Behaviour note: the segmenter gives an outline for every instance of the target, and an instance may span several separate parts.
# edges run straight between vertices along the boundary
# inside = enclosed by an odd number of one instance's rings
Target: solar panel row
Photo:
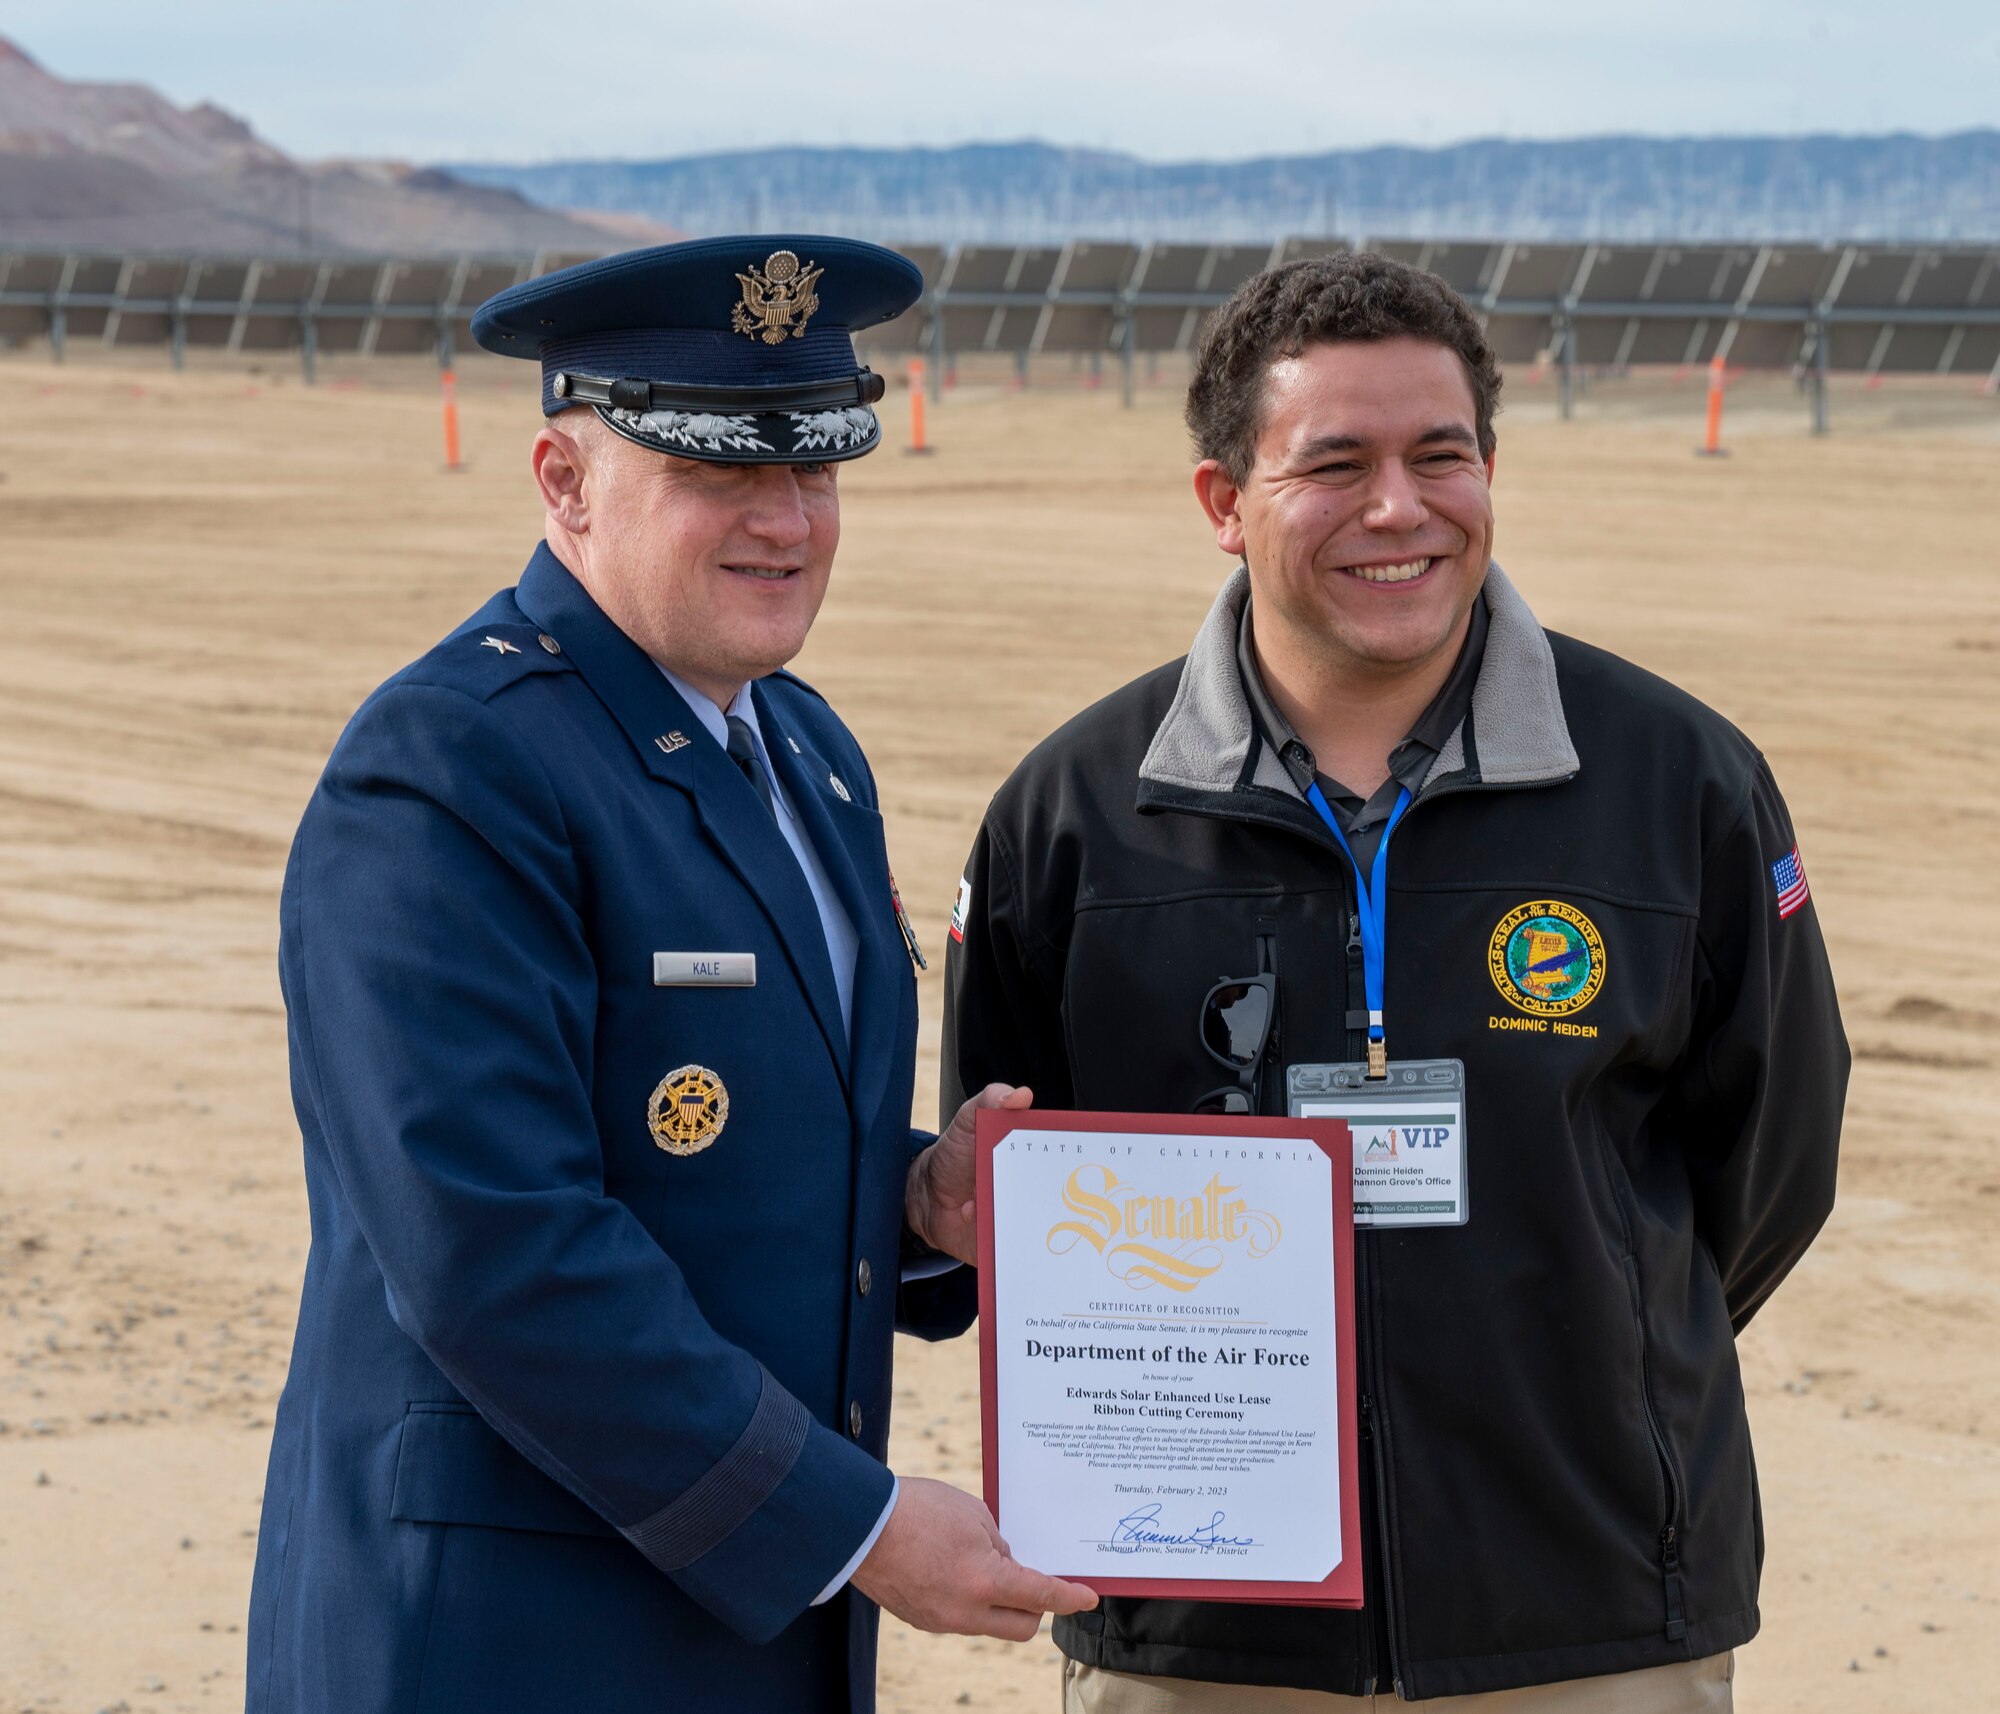
[[[548,254],[531,258],[360,259],[167,257],[0,249],[0,345],[18,345],[47,337],[59,358],[68,342],[90,340],[108,347],[169,346],[177,361],[188,348],[245,352],[299,350],[308,364],[321,352],[372,355],[448,352],[454,343],[469,343],[469,314],[482,300],[510,284],[584,257]]]
[[[1365,246],[1437,273],[1474,303],[1503,362],[1527,362],[1547,352],[1589,366],[1702,362],[1719,353],[1745,366],[1820,365],[1842,371],[1986,375],[2000,374],[2000,248],[1719,244],[1594,244],[1376,239]],[[469,311],[494,290],[583,257],[339,258],[178,257],[0,249],[0,344],[92,340],[111,347],[169,346],[177,361],[188,348],[300,352],[309,370],[317,354],[450,353],[467,342]],[[1205,316],[1248,277],[1283,260],[1345,249],[1344,241],[1290,238],[1269,245],[1072,243],[1056,246],[904,246],[926,277],[924,301],[868,338],[870,350],[948,357],[965,352],[1122,354],[1186,352]]]

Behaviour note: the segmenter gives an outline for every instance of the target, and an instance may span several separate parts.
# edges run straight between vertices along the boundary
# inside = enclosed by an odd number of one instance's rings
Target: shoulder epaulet
[[[438,643],[412,670],[412,676],[458,689],[483,700],[511,684],[534,675],[576,671],[556,639],[531,624],[519,621],[503,621],[464,628]]]
[[[787,711],[798,722],[801,737],[810,734],[828,759],[848,770],[866,772],[866,763],[852,734],[823,694],[812,685],[787,669],[778,669],[763,682],[780,692],[773,700],[773,707],[783,716]],[[791,695],[795,689],[811,700],[803,704]]]
[[[787,668],[780,668],[772,676],[783,680],[807,693],[822,703],[827,703],[827,698],[815,686]]]

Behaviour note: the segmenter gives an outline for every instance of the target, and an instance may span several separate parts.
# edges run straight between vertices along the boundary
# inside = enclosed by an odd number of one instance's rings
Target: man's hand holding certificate
[[[857,1590],[921,1630],[1028,1640],[1037,1633],[1044,1613],[1071,1614],[1096,1605],[1091,1590],[1041,1573],[1015,1560],[984,1506],[948,1483],[913,1477],[901,1479],[894,1508],[852,1579]],[[909,1176],[904,1218],[919,1239],[947,1256],[969,1263],[977,1259],[975,1204],[976,1114],[1021,1114],[1032,1104],[1032,1091],[994,1083],[966,1102]]]
[[[1361,1590],[1353,1436],[1351,1185],[1347,1128],[1338,1121],[1139,1117],[989,1109],[979,1114],[978,1191],[986,1490],[1002,1533],[1023,1560],[1105,1592],[1359,1606]]]
[[[978,1264],[978,1223],[976,1214],[977,1142],[976,1119],[982,1111],[1000,1114],[1024,1112],[1032,1106],[1033,1094],[1029,1088],[993,1083],[962,1104],[949,1125],[922,1154],[907,1181],[904,1219],[913,1234],[936,1250],[970,1266]]]

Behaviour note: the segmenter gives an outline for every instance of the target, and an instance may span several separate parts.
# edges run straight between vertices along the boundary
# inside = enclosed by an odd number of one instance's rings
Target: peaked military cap
[[[880,442],[880,424],[872,407],[885,391],[883,379],[857,361],[852,334],[900,316],[922,293],[922,274],[907,258],[878,245],[826,236],[764,235],[712,238],[627,252],[563,269],[505,290],[481,305],[472,318],[473,337],[486,350],[541,361],[544,415],[587,405],[617,434],[674,456],[730,463],[828,462],[859,457]]]

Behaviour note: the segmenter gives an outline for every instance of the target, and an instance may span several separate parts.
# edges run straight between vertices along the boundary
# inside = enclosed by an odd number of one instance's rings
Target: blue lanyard
[[[1386,951],[1386,886],[1387,858],[1391,836],[1411,801],[1410,789],[1403,786],[1375,851],[1371,878],[1364,876],[1352,850],[1316,780],[1308,788],[1306,796],[1346,855],[1355,875],[1364,975],[1364,990],[1368,1016],[1368,1076],[1373,1078],[1386,1076],[1386,1042],[1384,1020],[1384,994]]]

